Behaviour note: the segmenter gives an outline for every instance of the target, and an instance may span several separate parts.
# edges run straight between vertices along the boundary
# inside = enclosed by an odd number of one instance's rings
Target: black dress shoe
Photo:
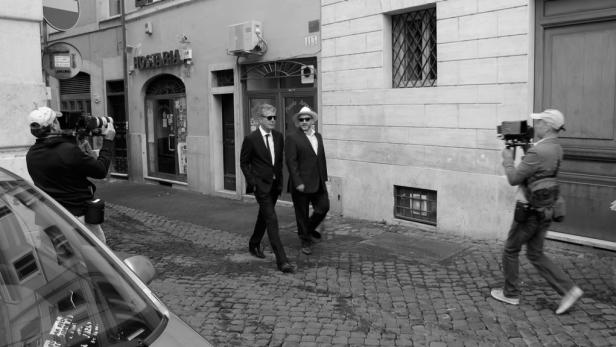
[[[296,269],[295,266],[287,262],[279,266],[279,270],[284,273],[295,273]]]
[[[249,245],[249,252],[254,256],[258,258],[264,258],[266,257],[262,250],[261,250],[260,246],[250,247]]]
[[[322,236],[321,235],[318,231],[315,230],[311,232],[312,239],[313,238],[319,240],[320,240]]]

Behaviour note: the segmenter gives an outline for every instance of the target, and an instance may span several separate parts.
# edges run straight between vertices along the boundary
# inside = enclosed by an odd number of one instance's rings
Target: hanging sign
[[[48,46],[45,50],[42,58],[43,68],[49,75],[58,79],[68,79],[73,77],[80,72],[82,65],[82,58],[79,51],[75,47],[70,44],[62,42],[58,42]]]

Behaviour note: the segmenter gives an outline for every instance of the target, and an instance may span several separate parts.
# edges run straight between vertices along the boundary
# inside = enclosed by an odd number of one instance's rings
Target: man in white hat
[[[502,153],[504,170],[509,183],[513,186],[520,185],[522,194],[516,205],[513,222],[505,244],[502,259],[505,282],[503,288],[492,289],[491,294],[494,299],[513,305],[518,305],[521,292],[518,279],[519,269],[519,253],[523,244],[527,245],[527,258],[554,289],[563,297],[555,313],[561,314],[567,311],[583,294],[582,290],[572,282],[570,278],[544,254],[543,247],[546,233],[554,216],[554,207],[559,197],[559,189],[556,179],[563,156],[563,151],[558,141],[558,133],[564,129],[564,115],[556,109],[546,109],[544,112],[531,114],[535,136],[538,140],[525,154],[519,165],[515,167],[512,149],[505,148]]]
[[[301,251],[308,255],[312,253],[312,245],[314,241],[321,239],[321,235],[316,229],[326,216],[330,206],[326,184],[328,177],[325,153],[321,135],[314,130],[314,125],[317,119],[317,114],[305,105],[295,116],[295,120],[298,125],[298,130],[287,135],[285,142],[285,156],[289,174],[289,189],[291,193],[295,211],[298,233],[301,243]],[[313,205],[313,213],[309,216],[309,204]]]
[[[104,138],[102,147],[97,158],[86,153],[77,145],[75,136],[63,132],[57,118],[63,115],[47,107],[39,107],[27,116],[32,134],[37,138],[26,154],[26,162],[28,171],[35,185],[44,191],[84,223],[101,241],[105,242],[105,236],[100,224],[90,224],[85,218],[89,202],[94,199],[95,186],[87,177],[99,179],[105,178],[111,162],[114,144],[115,130],[112,123],[108,123],[101,131]]]

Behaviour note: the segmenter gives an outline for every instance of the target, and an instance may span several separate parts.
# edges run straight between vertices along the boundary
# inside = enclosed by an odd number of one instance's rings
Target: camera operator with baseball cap
[[[35,185],[44,191],[84,223],[101,241],[105,242],[105,236],[101,227],[104,203],[100,200],[93,200],[96,187],[88,178],[102,179],[106,177],[111,161],[114,144],[115,130],[112,123],[101,129],[101,133],[104,137],[103,144],[98,156],[94,157],[81,149],[77,143],[76,138],[73,134],[61,129],[58,119],[62,114],[47,107],[39,107],[30,113],[28,117],[31,133],[37,138],[35,144],[31,146],[26,156],[27,169]],[[92,215],[91,211],[99,211]]]
[[[563,297],[555,313],[561,314],[567,311],[583,294],[582,290],[572,282],[570,278],[544,254],[543,248],[545,236],[552,220],[559,221],[564,217],[559,208],[564,201],[559,195],[558,183],[556,179],[563,156],[563,150],[558,141],[558,133],[564,129],[564,115],[556,109],[546,109],[544,112],[531,114],[535,137],[538,141],[527,151],[518,166],[514,165],[513,151],[507,147],[502,151],[503,164],[508,182],[513,186],[519,185],[522,193],[517,202],[514,213],[514,220],[508,234],[502,258],[502,264],[505,281],[503,288],[492,289],[491,294],[494,299],[513,305],[518,305],[521,293],[518,280],[519,268],[519,253],[524,243],[527,248],[527,257],[531,263],[555,290]]]

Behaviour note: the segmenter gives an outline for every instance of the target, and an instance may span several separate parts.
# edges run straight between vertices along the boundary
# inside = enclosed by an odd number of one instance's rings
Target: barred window
[[[397,88],[418,87],[434,86],[437,78],[436,24],[436,7],[424,9],[391,16],[392,20],[393,76],[393,86]]]
[[[415,188],[400,186],[394,186],[394,217],[397,218],[418,222],[431,225],[436,225],[437,207],[437,196],[436,191]]]

